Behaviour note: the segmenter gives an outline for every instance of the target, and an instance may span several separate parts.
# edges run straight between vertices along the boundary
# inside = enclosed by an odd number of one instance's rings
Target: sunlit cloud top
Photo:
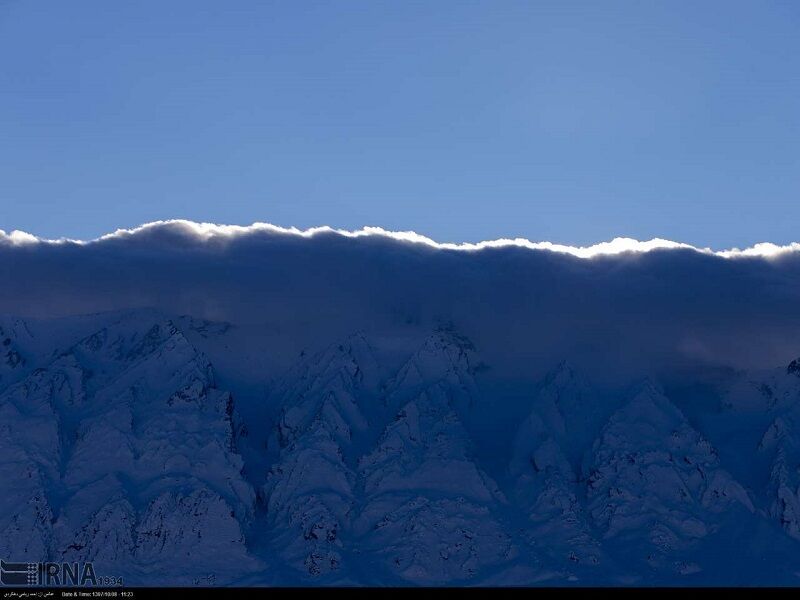
[[[369,226],[353,231],[323,226],[302,230],[294,227],[283,227],[267,223],[259,222],[246,226],[196,222],[187,220],[154,221],[131,229],[120,229],[91,240],[41,238],[23,231],[14,230],[9,233],[0,229],[0,244],[16,246],[35,244],[70,244],[85,245],[111,240],[128,238],[156,230],[176,231],[199,242],[223,242],[240,237],[261,233],[287,235],[310,238],[320,234],[336,234],[348,238],[371,237],[382,237],[406,243],[419,244],[438,249],[464,251],[477,251],[488,248],[515,247],[556,252],[570,255],[580,258],[589,258],[627,253],[641,253],[656,250],[683,249],[726,258],[750,257],[771,258],[782,254],[800,251],[800,243],[795,242],[788,245],[778,245],[771,243],[760,243],[745,249],[734,248],[719,250],[697,247],[689,244],[658,238],[645,241],[622,237],[588,246],[574,246],[544,241],[535,242],[524,238],[505,238],[475,242],[450,243],[437,241],[413,231],[391,231],[379,227]]]

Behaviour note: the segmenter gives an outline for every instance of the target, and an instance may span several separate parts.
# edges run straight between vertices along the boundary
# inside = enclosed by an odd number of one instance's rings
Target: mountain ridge
[[[402,585],[484,584],[725,583],[725,561],[749,561],[757,549],[723,542],[740,531],[785,550],[787,565],[751,573],[753,583],[793,582],[791,562],[800,549],[797,467],[800,463],[797,412],[800,386],[790,364],[763,374],[742,374],[718,390],[717,409],[691,421],[655,380],[612,390],[598,389],[577,368],[562,361],[528,391],[524,418],[506,436],[507,458],[488,460],[474,430],[502,408],[503,399],[487,393],[480,349],[451,327],[439,328],[399,346],[394,359],[384,363],[386,338],[358,332],[304,355],[285,374],[263,374],[274,382],[260,401],[275,418],[254,422],[241,416],[236,395],[219,387],[214,361],[188,339],[195,334],[212,351],[231,352],[230,325],[137,311],[102,317],[99,328],[81,320],[65,349],[37,341],[11,380],[0,380],[0,469],[8,481],[19,482],[3,504],[0,539],[9,558],[95,560],[104,570],[123,572],[129,581],[223,585],[238,582],[327,584],[390,583]],[[703,434],[704,423],[718,420],[760,431],[760,443],[751,449],[753,477],[740,484],[725,467],[729,441],[714,428]],[[246,456],[260,457],[248,470]],[[749,425],[754,410],[762,418]]]

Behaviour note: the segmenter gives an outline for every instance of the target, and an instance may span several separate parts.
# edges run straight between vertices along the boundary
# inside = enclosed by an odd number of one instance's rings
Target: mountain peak
[[[542,388],[574,388],[585,389],[592,388],[589,380],[567,360],[565,359],[560,361],[557,365],[547,372],[542,382]]]
[[[451,390],[455,405],[461,408],[473,406],[479,395],[474,379],[475,370],[471,363],[475,348],[468,338],[450,329],[437,329],[427,337],[399,371],[388,386],[387,401],[396,408],[417,396],[427,388],[440,384],[447,385]]]
[[[380,377],[379,367],[372,348],[361,333],[355,333],[338,342],[331,344],[313,356],[304,358],[299,365],[288,373],[273,394],[281,410],[277,432],[279,445],[285,447],[304,435],[313,424],[323,422],[328,423],[337,434],[337,441],[345,446],[350,444],[352,434],[367,429],[369,416],[374,410],[370,399],[377,397]]]
[[[800,358],[794,360],[788,365],[786,370],[787,374],[794,375],[800,378]]]
[[[189,342],[172,320],[165,317],[157,317],[139,320],[126,315],[79,341],[73,349],[85,353],[95,355],[101,355],[106,359],[110,357],[119,362],[129,362],[153,353],[162,346],[170,342],[190,346]]]

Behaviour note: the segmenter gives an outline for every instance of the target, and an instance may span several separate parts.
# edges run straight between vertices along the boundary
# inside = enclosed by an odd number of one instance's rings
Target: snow
[[[414,322],[378,332],[356,331],[319,342],[282,371],[276,367],[288,359],[254,356],[285,338],[268,328],[254,329],[265,341],[239,344],[243,332],[234,324],[152,310],[135,310],[32,323],[9,317],[0,322],[1,359],[12,350],[25,360],[0,361],[0,500],[0,554],[12,560],[93,560],[99,573],[123,575],[129,583],[180,585],[263,585],[394,584],[401,585],[750,584],[797,584],[796,557],[800,554],[800,385],[795,362],[765,370],[694,372],[695,381],[712,396],[702,404],[652,378],[598,387],[577,367],[555,356],[549,374],[502,384],[489,355],[451,324],[427,330]]]

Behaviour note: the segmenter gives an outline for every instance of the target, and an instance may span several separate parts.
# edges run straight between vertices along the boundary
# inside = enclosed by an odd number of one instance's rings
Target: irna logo
[[[95,586],[99,584],[92,562],[55,563],[47,562],[7,562],[0,559],[0,583],[5,586]]]

